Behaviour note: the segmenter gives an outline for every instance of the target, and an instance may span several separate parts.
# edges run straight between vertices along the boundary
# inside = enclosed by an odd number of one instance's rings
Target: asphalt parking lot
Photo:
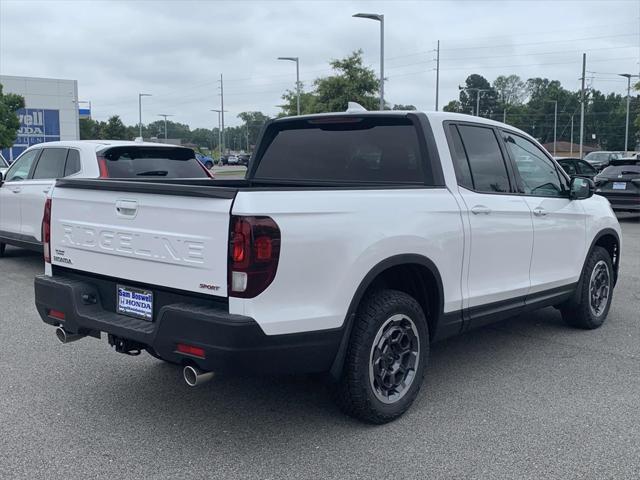
[[[585,332],[564,327],[558,312],[551,308],[466,334],[434,346],[426,382],[413,408],[397,422],[375,428],[344,417],[335,407],[323,382],[316,377],[220,377],[198,389],[189,389],[182,380],[180,369],[145,355],[129,357],[112,352],[105,340],[86,339],[64,346],[55,339],[54,329],[42,323],[33,306],[32,277],[42,271],[41,256],[10,248],[0,264],[0,478],[78,478],[519,478],[608,478],[625,479],[640,478],[640,217],[622,217],[623,243],[621,274],[607,323],[600,330]]]

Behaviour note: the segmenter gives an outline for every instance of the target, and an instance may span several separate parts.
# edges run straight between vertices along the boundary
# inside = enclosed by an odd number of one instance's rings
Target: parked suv
[[[588,153],[584,158],[588,163],[598,171],[600,171],[610,165],[611,160],[619,159],[623,157],[623,154],[619,152],[598,151]]]
[[[4,174],[0,174],[0,258],[5,253],[6,244],[42,251],[41,230],[42,217],[46,197],[58,178],[104,178],[108,177],[125,178],[210,178],[208,171],[195,159],[193,150],[185,148],[154,143],[101,141],[73,141],[51,142],[33,146],[24,151]]]
[[[371,423],[385,423],[398,417],[412,405],[422,385],[431,343],[514,315],[549,306],[558,308],[567,324],[584,329],[599,328],[608,316],[620,260],[620,227],[606,199],[595,195],[592,180],[568,176],[533,138],[517,129],[490,120],[453,113],[365,112],[315,115],[273,120],[265,128],[245,180],[167,181],[59,179],[48,200],[44,216],[45,274],[35,279],[35,303],[43,322],[54,326],[61,342],[106,335],[117,352],[135,354],[145,350],[157,358],[183,366],[183,379],[193,387],[211,378],[214,372],[328,372],[335,383],[336,399],[347,413]]]

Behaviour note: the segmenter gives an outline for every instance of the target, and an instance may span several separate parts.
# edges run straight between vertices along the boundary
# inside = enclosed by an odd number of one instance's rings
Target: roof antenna
[[[367,111],[363,106],[356,102],[348,102],[348,107],[346,111],[346,113],[356,113],[360,112]]]

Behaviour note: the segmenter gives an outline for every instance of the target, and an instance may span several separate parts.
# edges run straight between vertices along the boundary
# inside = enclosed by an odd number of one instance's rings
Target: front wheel
[[[612,300],[613,288],[613,265],[611,257],[608,251],[601,247],[596,246],[586,262],[579,284],[578,301],[571,301],[561,307],[561,311],[564,321],[571,326],[584,329],[594,329],[600,327],[606,320]]]
[[[336,390],[338,403],[346,413],[363,421],[378,424],[386,423],[399,417],[410,407],[419,392],[428,358],[429,346],[429,333],[426,319],[421,307],[415,299],[403,292],[392,290],[381,290],[367,295],[358,308],[342,375]]]

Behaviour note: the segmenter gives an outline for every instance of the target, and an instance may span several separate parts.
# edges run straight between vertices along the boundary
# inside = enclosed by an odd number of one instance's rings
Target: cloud
[[[639,70],[639,3],[631,1],[590,2],[497,1],[401,1],[391,2],[323,1],[217,1],[195,0],[171,1],[61,1],[1,0],[0,5],[0,74],[78,79],[81,100],[91,100],[95,117],[102,119],[117,113],[129,124],[137,123],[137,93],[142,92],[154,94],[144,100],[145,122],[156,120],[158,112],[176,114],[175,120],[196,127],[210,127],[218,120],[208,109],[219,107],[218,75],[224,73],[226,123],[237,124],[236,114],[250,109],[274,115],[285,89],[294,87],[295,73],[293,63],[276,61],[277,56],[299,56],[303,83],[309,86],[315,77],[329,73],[328,61],[362,47],[366,63],[378,72],[379,25],[372,21],[350,18],[354,12],[369,11],[385,14],[386,99],[392,103],[414,104],[421,109],[433,109],[435,93],[434,50],[437,39],[441,39],[441,106],[458,95],[457,87],[470,73],[480,73],[491,81],[498,75],[515,73],[524,78],[539,76],[560,80],[566,88],[577,88],[583,50],[588,52],[588,70],[603,73],[592,74],[594,87],[604,91],[624,92],[625,82],[610,73]]]

